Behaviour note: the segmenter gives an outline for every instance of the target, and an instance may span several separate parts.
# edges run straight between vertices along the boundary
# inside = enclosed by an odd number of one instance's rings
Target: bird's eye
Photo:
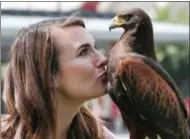
[[[131,15],[127,14],[129,15],[125,15],[126,22],[127,21],[129,21],[131,17]]]

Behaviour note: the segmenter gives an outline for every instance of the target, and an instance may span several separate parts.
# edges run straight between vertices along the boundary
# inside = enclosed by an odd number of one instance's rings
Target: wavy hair
[[[3,99],[9,114],[7,118],[2,118],[1,137],[4,139],[16,138],[17,139],[43,139],[54,138],[55,126],[55,102],[56,100],[54,82],[56,73],[57,73],[59,68],[58,61],[58,51],[52,40],[51,31],[54,27],[64,27],[77,25],[81,26],[85,28],[85,23],[81,20],[76,18],[72,18],[62,17],[63,18],[58,18],[47,20],[30,25],[26,28],[22,28],[18,34],[16,39],[13,44],[11,48],[11,55],[7,71],[5,78],[3,94]],[[76,115],[73,120],[70,128],[68,132],[68,139],[104,139],[103,126],[102,122],[93,115],[88,108],[83,105],[79,111]]]

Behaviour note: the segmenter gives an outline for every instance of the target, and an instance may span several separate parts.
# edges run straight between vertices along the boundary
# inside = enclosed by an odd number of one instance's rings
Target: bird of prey
[[[157,60],[154,44],[153,29],[150,17],[146,12],[139,8],[131,8],[133,9],[125,10],[118,14],[113,18],[112,23],[109,28],[110,30],[114,28],[123,28],[124,32],[120,38],[109,52],[108,55],[108,91],[112,99],[118,107],[121,113],[123,119],[130,133],[130,139],[189,139],[189,128],[187,122],[188,114],[185,105],[184,106],[182,95],[177,86],[169,74],[162,67]]]

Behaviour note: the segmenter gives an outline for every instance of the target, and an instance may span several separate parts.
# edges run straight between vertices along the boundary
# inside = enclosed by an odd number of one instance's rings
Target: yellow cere
[[[126,24],[125,23],[126,21],[122,18],[117,16],[115,18],[114,16],[113,22],[114,24],[119,26],[120,25]]]

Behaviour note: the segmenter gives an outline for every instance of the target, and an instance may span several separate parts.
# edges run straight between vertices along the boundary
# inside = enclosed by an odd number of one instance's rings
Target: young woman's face
[[[83,101],[95,98],[101,96],[105,93],[107,80],[106,72],[105,67],[107,63],[107,58],[100,53],[100,52],[96,50],[95,41],[92,36],[88,33],[86,29],[80,26],[72,26],[61,29],[62,28],[55,28],[52,33],[54,39],[55,45],[58,49],[59,61],[59,70],[57,76],[57,82],[59,91],[66,97],[73,100],[79,100]]]

